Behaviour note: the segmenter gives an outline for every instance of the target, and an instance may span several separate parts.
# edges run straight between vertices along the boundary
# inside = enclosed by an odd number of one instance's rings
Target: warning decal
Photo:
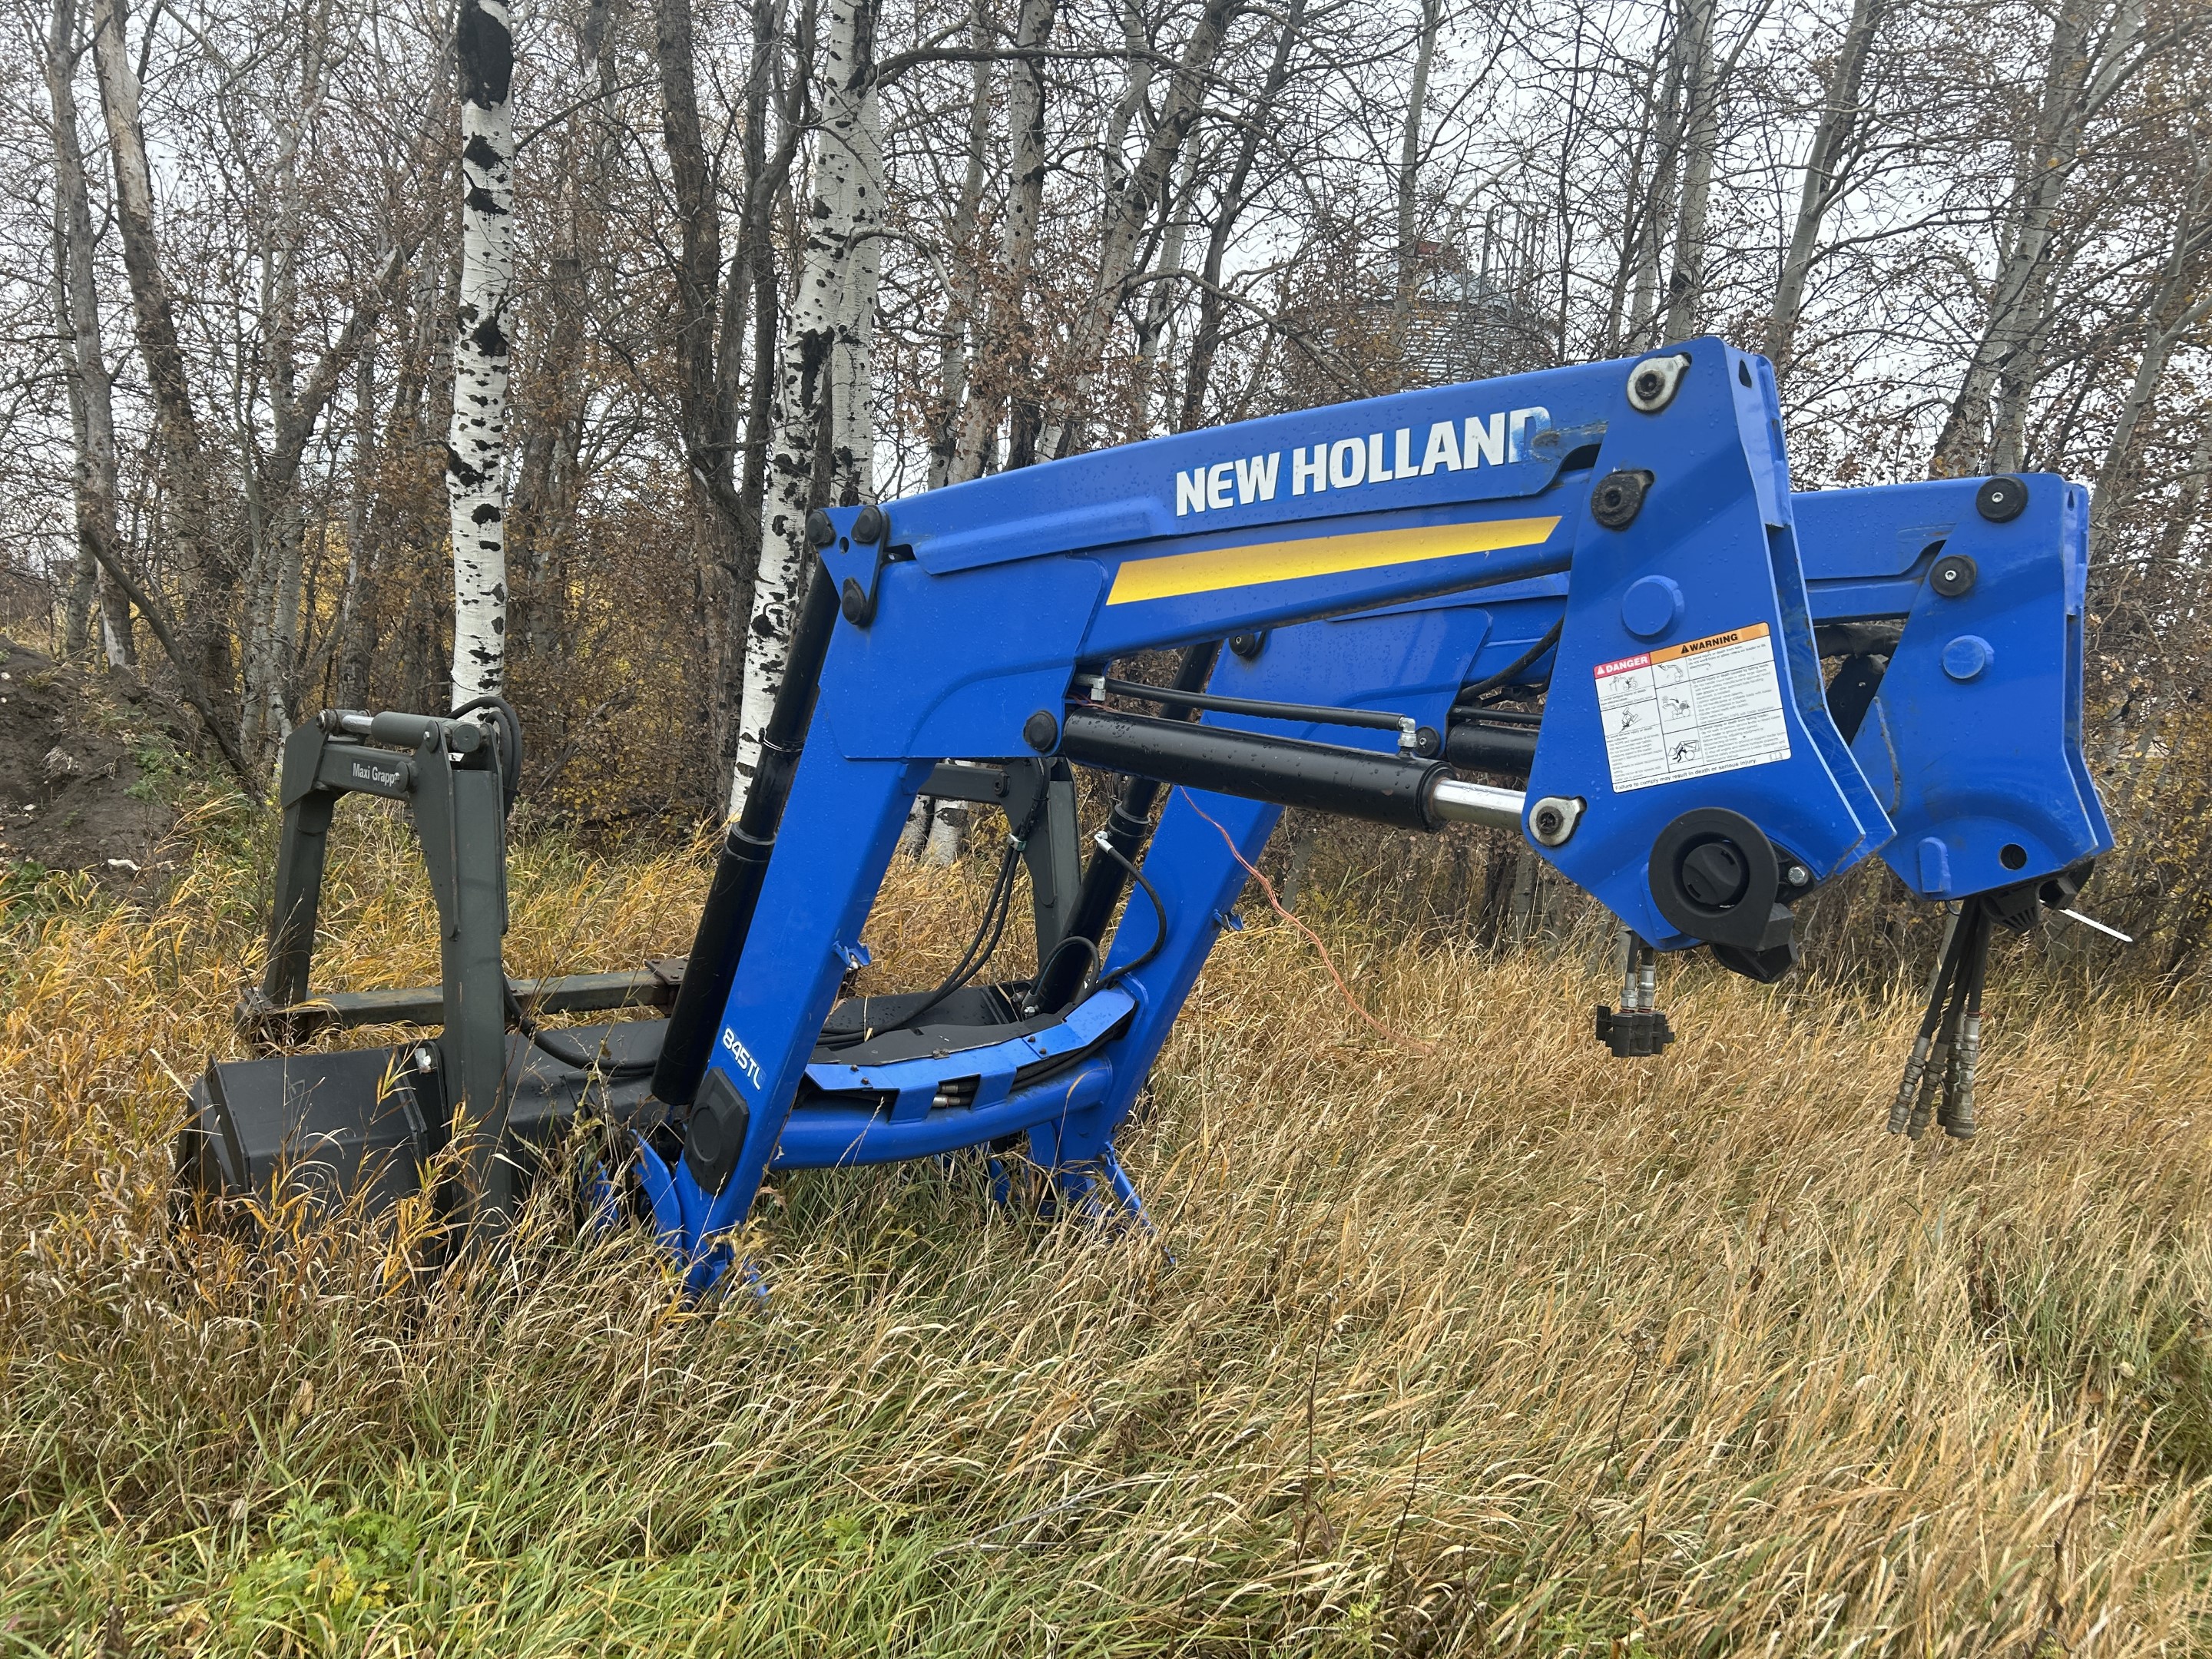
[[[1787,759],[1790,752],[1770,629],[1762,623],[1595,665],[1596,695],[1615,793]]]

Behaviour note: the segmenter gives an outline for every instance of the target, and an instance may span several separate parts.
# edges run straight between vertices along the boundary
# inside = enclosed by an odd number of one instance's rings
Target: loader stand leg
[[[457,1213],[471,1237],[499,1231],[512,1221],[516,1197],[515,1168],[504,1154],[510,1084],[506,1076],[506,987],[501,947],[506,924],[503,815],[499,773],[452,765],[441,751],[427,747],[419,752],[414,817],[440,912],[446,1029],[441,1042],[454,1144],[464,1150],[466,1165]]]

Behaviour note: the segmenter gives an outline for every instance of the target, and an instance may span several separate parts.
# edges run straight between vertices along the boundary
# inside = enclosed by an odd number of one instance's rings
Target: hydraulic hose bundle
[[[1975,1097],[1984,988],[1994,914],[1983,896],[1968,897],[1951,917],[1918,1033],[1888,1118],[1887,1131],[1920,1139],[1931,1119],[1955,1139],[1969,1139],[1976,1134]]]

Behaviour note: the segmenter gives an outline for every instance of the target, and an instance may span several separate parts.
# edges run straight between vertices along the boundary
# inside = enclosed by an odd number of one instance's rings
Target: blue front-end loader
[[[1289,414],[1133,445],[809,520],[813,568],[756,776],[724,842],[690,956],[630,972],[516,983],[503,974],[503,822],[520,735],[503,709],[443,717],[334,712],[293,735],[281,787],[286,817],[268,975],[241,1010],[264,1038],[401,1018],[443,1030],[400,1048],[222,1062],[198,1085],[180,1156],[188,1181],[210,1194],[264,1192],[285,1172],[388,1198],[449,1145],[464,1154],[446,1199],[468,1226],[495,1229],[580,1109],[616,1129],[621,1150],[592,1179],[603,1206],[635,1205],[702,1291],[718,1281],[767,1172],[1020,1148],[1058,1204],[1142,1220],[1113,1141],[1283,809],[1293,805],[1419,831],[1468,822],[1510,830],[1619,918],[1632,938],[1620,1006],[1599,1011],[1596,1036],[1621,1056],[1652,1054],[1672,1037],[1652,993],[1655,954],[1704,945],[1733,970],[1771,981],[1794,963],[1796,906],[1847,868],[1878,854],[1917,898],[1948,907],[1947,943],[1892,1127],[1972,1135],[1982,975],[1992,927],[2024,927],[2071,898],[2111,837],[2080,746],[2087,490],[2047,474],[1792,494],[1771,368],[1716,337],[1661,353]],[[307,995],[324,834],[349,790],[408,801],[429,865],[445,936],[438,991]],[[1007,830],[981,927],[957,972],[905,995],[846,996],[876,893],[919,795],[979,801],[1003,811]],[[985,973],[1027,869],[1038,972],[1016,980]],[[1106,822],[1084,838],[1074,781],[1082,768],[1119,777]],[[1180,653],[1171,684],[1121,679],[1115,665],[1163,649]],[[546,1015],[617,1008],[664,1016],[548,1030]]]

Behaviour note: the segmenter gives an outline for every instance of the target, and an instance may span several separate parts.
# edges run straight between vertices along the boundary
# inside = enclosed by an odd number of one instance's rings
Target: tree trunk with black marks
[[[1277,30],[1267,76],[1241,125],[1235,160],[1221,185],[1210,221],[1199,301],[1199,313],[1188,359],[1178,429],[1188,430],[1201,423],[1214,366],[1221,345],[1228,301],[1222,290],[1228,248],[1248,200],[1251,174],[1267,128],[1268,118],[1290,77],[1291,56],[1302,30],[1305,0],[1291,0]]]
[[[953,264],[944,321],[932,415],[927,488],[936,489],[951,481],[958,443],[959,423],[967,395],[969,363],[969,334],[979,297],[979,251],[974,247],[990,150],[992,64],[980,55],[972,65],[965,169],[946,238]],[[970,46],[980,53],[988,46],[989,28],[985,0],[975,0],[970,19]]]
[[[1691,18],[1686,9],[1676,7],[1665,57],[1666,70],[1650,121],[1651,181],[1634,222],[1632,292],[1626,331],[1621,343],[1632,352],[1651,345],[1661,294],[1661,276],[1667,236],[1677,216],[1680,164],[1686,129],[1684,91],[1690,75]],[[1705,0],[1688,0],[1692,8]]]
[[[1723,76],[1715,60],[1713,36],[1718,0],[1688,0],[1686,94],[1681,194],[1675,227],[1662,338],[1677,341],[1694,334],[1705,285],[1705,228],[1719,137],[1719,104]]]
[[[456,41],[462,116],[463,261],[453,354],[454,393],[447,461],[455,602],[452,684],[453,704],[501,692],[504,687],[506,611],[504,459],[510,344],[505,330],[514,262],[513,165],[514,145],[510,96],[514,46],[504,0],[463,0]]]
[[[272,759],[275,748],[289,732],[307,529],[297,486],[301,459],[320,414],[320,404],[304,408],[295,352],[299,326],[301,225],[306,209],[301,178],[301,149],[322,97],[330,12],[327,0],[307,15],[301,43],[297,82],[276,125],[268,207],[258,224],[263,386],[276,437],[273,453],[259,456],[258,431],[250,421],[239,434],[239,448],[246,461],[254,550],[246,585],[240,746],[249,756]]]
[[[995,454],[998,431],[1008,402],[1008,389],[1026,386],[1033,377],[1029,344],[1032,325],[1024,308],[1038,237],[1048,161],[1045,142],[1046,86],[1042,52],[1049,39],[1056,17],[1056,0],[1023,0],[1017,16],[1013,58],[1008,67],[1007,113],[1009,171],[999,262],[981,339],[991,359],[984,367],[987,386],[970,391],[947,478],[957,483],[980,477]]]
[[[2056,244],[2059,208],[2077,168],[2088,123],[2146,62],[2142,0],[2064,0],[2055,20],[2032,140],[2021,148],[2021,163],[1982,333],[1935,447],[1929,471],[1941,477],[2015,467],[2028,397],[2042,375],[2040,342],[2049,319],[2048,297],[2057,267],[2071,254]]]
[[[2136,459],[2134,442],[2142,421],[2156,399],[2174,351],[2199,331],[2212,313],[2212,270],[2208,270],[2208,255],[2212,255],[2212,155],[2199,153],[2190,191],[2178,210],[2167,257],[2140,313],[2144,329],[2141,354],[2119,407],[2098,470],[2092,495],[2091,545],[2098,548],[2133,495]]]
[[[808,574],[807,514],[818,504],[855,504],[872,491],[872,341],[884,182],[874,54],[878,0],[836,0],[823,62],[821,141],[806,219],[803,264],[777,368],[775,428],[768,455],[761,556],[746,648],[743,706],[729,811],[735,817],[759,762],[762,732],[787,662],[792,625]]]
[[[1418,289],[1418,191],[1426,94],[1442,21],[1441,0],[1422,0],[1422,17],[1417,38],[1412,84],[1403,121],[1395,183],[1395,286],[1392,311],[1393,346],[1402,347]]]

